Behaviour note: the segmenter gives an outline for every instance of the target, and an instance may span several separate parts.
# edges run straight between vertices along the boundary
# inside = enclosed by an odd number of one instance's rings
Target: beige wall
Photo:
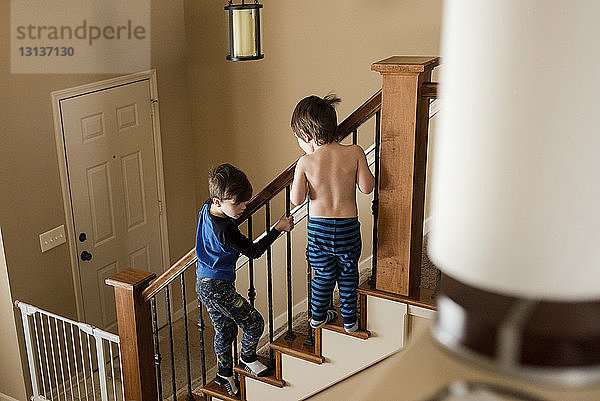
[[[242,63],[226,62],[225,16],[222,5],[209,2],[187,0],[185,4],[185,11],[189,85],[192,101],[192,122],[195,141],[197,197],[199,207],[207,195],[206,180],[209,167],[226,161],[235,164],[247,173],[256,192],[302,154],[289,127],[292,110],[300,99],[311,94],[324,95],[331,91],[336,92],[343,100],[337,111],[339,122],[381,87],[381,75],[370,71],[370,63],[395,55],[439,55],[441,0],[388,0],[366,1],[349,0],[319,1],[264,0],[264,60]],[[294,230],[294,304],[306,295],[306,279],[304,255],[305,229],[303,223]],[[273,252],[275,316],[283,312],[286,304],[285,279],[285,242],[281,240]],[[363,238],[363,258],[371,255],[371,239],[370,196],[359,195]],[[266,318],[265,257],[256,263],[257,303]],[[365,148],[373,143],[374,127],[372,122],[359,131],[359,142]],[[248,282],[245,268],[238,272],[238,291],[245,295]],[[283,210],[283,199],[273,201],[273,221]],[[260,212],[255,219],[255,235],[264,229],[264,217]]]
[[[0,85],[2,118],[0,122],[1,143],[0,150],[0,223],[3,227],[11,288],[13,297],[70,318],[77,318],[72,275],[67,245],[62,245],[42,254],[39,245],[38,234],[65,223],[60,184],[50,92],[108,78],[115,75],[65,74],[10,74],[10,62],[9,1],[1,0],[0,5],[0,54]],[[170,253],[172,259],[178,258],[193,246],[195,219],[195,193],[193,140],[186,77],[183,1],[153,0],[151,22],[152,32],[152,67],[157,69],[163,154]]]
[[[343,100],[337,111],[340,121],[382,86],[379,74],[370,71],[370,64],[392,55],[438,55],[442,1],[390,0],[365,1],[351,0],[321,1],[281,1],[265,0],[264,5],[264,60],[244,63],[226,62],[225,18],[222,6],[209,2],[185,1],[189,84],[192,97],[193,130],[196,141],[196,174],[199,203],[206,197],[206,172],[210,165],[226,161],[234,162],[248,174],[257,190],[262,188],[267,182],[301,154],[288,125],[294,105],[303,97],[312,94],[322,95],[334,90]]]
[[[18,400],[22,400],[26,399],[25,388],[23,373],[20,369],[15,369],[15,366],[20,366],[21,363],[14,316],[15,311],[12,300],[8,277],[2,237],[2,232],[0,229],[0,320],[2,323],[0,326],[0,348],[2,355],[0,359],[0,394],[0,400],[7,396]]]

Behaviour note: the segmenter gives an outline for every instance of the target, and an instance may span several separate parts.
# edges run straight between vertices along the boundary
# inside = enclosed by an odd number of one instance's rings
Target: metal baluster
[[[58,325],[59,325],[59,321],[55,318],[54,317],[55,330],[57,338],[56,343],[56,347],[58,350],[60,364],[60,368],[63,387],[63,392],[65,400],[67,400],[66,389],[65,379],[63,366],[62,353],[60,346],[60,337]]]
[[[62,322],[63,328],[63,332],[64,338],[63,336],[65,347],[65,355],[67,363],[69,379],[70,388],[72,401],[74,401],[73,387],[72,382],[72,376],[70,364],[70,358],[68,352],[69,347],[68,346],[68,342],[67,338],[65,322],[63,320]]]
[[[111,341],[108,341],[110,357],[111,375],[113,388],[113,392],[114,400],[117,401],[116,387],[115,382],[115,373],[113,361],[113,345]]]
[[[194,401],[194,398],[192,394],[191,381],[191,369],[190,365],[189,344],[188,330],[187,319],[187,313],[186,296],[184,275],[183,272],[180,277],[182,293],[183,321],[184,326],[185,340],[186,363],[187,371],[187,382],[188,392],[186,398],[187,401]]]
[[[373,236],[372,243],[373,247],[372,256],[372,273],[369,281],[369,285],[374,286],[376,285],[377,259],[377,250],[378,244],[377,237],[378,215],[379,187],[379,155],[381,123],[381,109],[376,114],[375,146],[375,171],[374,175],[375,177],[374,198],[372,203],[373,223]]]
[[[268,286],[267,290],[268,296],[268,310],[269,338],[269,342],[272,343],[274,335],[273,328],[273,311],[272,276],[272,264],[271,245],[267,249],[267,253],[266,257],[267,263],[267,274]],[[265,231],[269,232],[270,226],[270,203],[268,200],[265,205],[265,223],[266,227]],[[274,353],[273,349],[269,348],[270,364],[274,367]]]
[[[154,331],[154,343],[155,349],[154,362],[156,366],[156,370],[158,387],[158,392],[159,400],[163,400],[162,393],[162,388],[161,365],[161,357],[159,343],[159,331],[157,318],[156,303],[156,296],[151,297],[151,304],[153,321]]]
[[[42,386],[44,393],[44,398],[47,398],[47,394],[44,377],[44,373],[42,367],[42,361],[39,340],[39,332],[37,326],[37,322],[36,317],[37,313],[35,313],[31,316],[33,317],[34,329],[35,331],[37,348],[39,365],[39,370],[41,378]]]
[[[199,315],[198,326],[200,333],[201,356],[202,378],[202,386],[206,385],[206,373],[205,354],[204,331],[205,327],[204,322],[202,308],[202,303],[199,297],[198,300],[198,307]]]
[[[52,399],[54,398],[52,389],[51,378],[51,371],[49,365],[49,359],[47,349],[47,344],[44,326],[43,324],[44,322],[44,315],[40,313],[40,326],[42,330],[43,339],[44,347],[45,358],[47,370],[48,380],[48,386],[50,390],[51,398]]]
[[[256,293],[254,283],[254,262],[252,258],[250,258],[248,263],[249,267],[249,283],[248,296],[250,304],[254,307],[255,303]],[[248,238],[253,242],[252,225],[252,216],[248,216]]]
[[[79,375],[77,359],[75,341],[74,334],[73,325],[71,322],[70,326],[71,336],[72,341],[73,359],[75,367],[76,376],[76,380],[78,393],[78,400],[81,400],[81,394],[79,382]]]
[[[314,339],[313,331],[314,331],[310,325],[310,320],[312,316],[311,305],[312,290],[311,287],[311,266],[309,260],[309,256],[308,245],[306,248],[305,254],[307,265],[307,308],[308,330],[308,336],[304,343],[306,345],[311,345],[311,346],[315,344]]]
[[[170,302],[169,291],[169,287],[168,284],[165,288],[165,293],[167,313],[168,321],[169,333],[170,355],[171,364],[172,382],[173,400],[176,401],[176,389],[175,368],[174,355],[173,336],[171,314]]]
[[[84,378],[84,385],[85,389],[86,401],[90,400],[89,399],[88,395],[87,380],[85,368],[85,362],[83,350],[83,344],[81,336],[82,331],[78,326],[79,330],[78,333],[80,348],[81,359],[82,365],[82,370]]]
[[[355,129],[354,131],[353,129],[352,136],[352,144],[356,145],[357,143],[357,129]]]
[[[94,381],[94,377],[92,355],[91,347],[90,342],[90,335],[86,333],[89,362],[90,372],[91,384],[93,399],[95,401],[96,399],[96,393]]]
[[[287,340],[294,340],[296,336],[293,331],[292,326],[292,273],[291,266],[292,260],[291,237],[291,233],[289,230],[286,234],[286,262],[287,284],[287,313],[288,331],[284,338]],[[285,202],[286,216],[289,217],[290,213],[290,186],[288,185],[285,190],[285,195],[286,197]]]

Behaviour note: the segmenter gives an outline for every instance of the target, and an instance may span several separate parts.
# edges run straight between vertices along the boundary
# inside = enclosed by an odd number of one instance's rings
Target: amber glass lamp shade
[[[261,10],[263,6],[257,2],[250,4],[233,4],[231,2],[225,8],[228,19],[228,31],[229,53],[226,58],[232,61],[245,61],[256,60],[264,58],[262,51],[261,38]]]

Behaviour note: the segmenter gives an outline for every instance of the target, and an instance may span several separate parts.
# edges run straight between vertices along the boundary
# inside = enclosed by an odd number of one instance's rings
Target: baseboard
[[[12,397],[0,392],[0,401],[20,401]]]
[[[285,326],[287,323],[287,310],[285,312],[276,317],[273,322],[274,332],[281,327]],[[292,318],[298,314],[307,310],[307,298],[302,299],[302,300],[292,307]],[[268,330],[265,330],[266,333],[261,337],[261,340],[269,336]]]

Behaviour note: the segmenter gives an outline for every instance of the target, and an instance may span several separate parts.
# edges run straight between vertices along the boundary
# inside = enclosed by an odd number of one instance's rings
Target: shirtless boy
[[[359,145],[343,145],[338,143],[337,128],[337,116],[333,105],[341,101],[334,95],[329,95],[324,98],[310,96],[301,100],[297,105],[292,115],[291,126],[301,148],[306,154],[299,159],[296,165],[290,200],[297,205],[302,203],[309,194],[309,216],[307,225],[308,239],[308,260],[313,269],[311,309],[312,315],[310,326],[316,329],[337,318],[337,312],[329,307],[335,283],[338,283],[344,327],[347,332],[352,332],[358,329],[357,309],[358,263],[361,251],[361,240],[356,199],[356,186],[366,195],[373,190],[375,180],[368,166],[364,152]]]

